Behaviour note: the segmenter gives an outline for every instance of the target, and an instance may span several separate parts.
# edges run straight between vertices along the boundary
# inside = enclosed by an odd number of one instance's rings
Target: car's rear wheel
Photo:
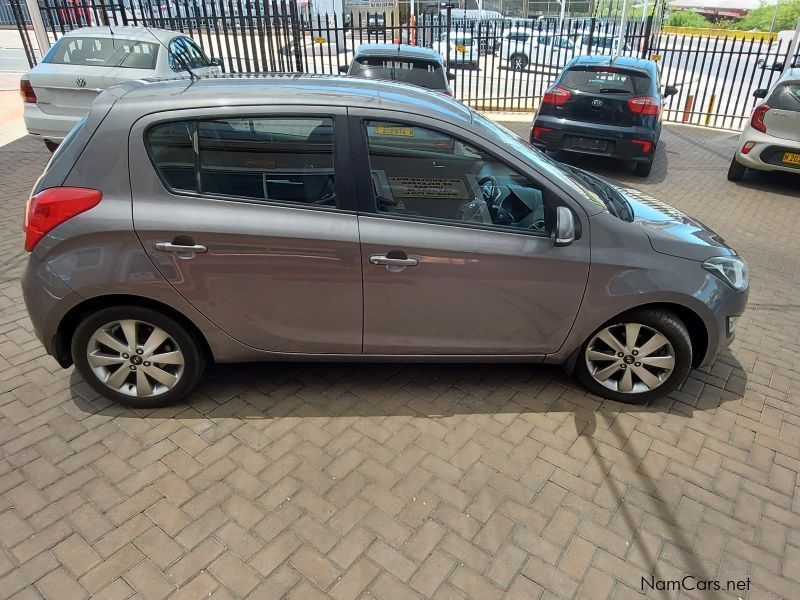
[[[638,176],[646,177],[650,175],[652,168],[653,164],[653,160],[651,158],[650,160],[641,162],[636,162],[635,165],[634,173]]]
[[[515,54],[511,56],[510,61],[513,69],[517,71],[522,71],[527,67],[529,62],[527,57],[523,54]]]
[[[582,348],[576,366],[576,376],[593,393],[614,400],[631,403],[642,403],[663,397],[678,387],[687,377],[692,365],[692,348],[690,336],[683,322],[674,315],[664,310],[644,309],[624,314],[604,325],[589,338]]]
[[[727,179],[731,181],[741,181],[747,172],[747,168],[739,163],[734,156],[731,161],[728,171],[727,175]]]
[[[135,306],[121,306],[99,310],[82,321],[73,335],[71,347],[73,361],[78,371],[95,391],[112,400],[138,408],[165,406],[179,400],[195,387],[203,371],[204,359],[200,346],[194,336],[175,320],[151,309]]]

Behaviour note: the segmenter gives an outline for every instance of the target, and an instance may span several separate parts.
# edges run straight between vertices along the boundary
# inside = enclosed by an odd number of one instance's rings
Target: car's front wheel
[[[670,312],[654,309],[643,309],[624,314],[601,327],[589,338],[581,349],[576,366],[576,376],[593,393],[614,400],[631,403],[642,403],[663,397],[681,385],[688,375],[692,362],[692,348],[690,336],[683,322]]]
[[[93,389],[107,398],[138,408],[165,406],[179,400],[195,387],[203,371],[204,357],[200,346],[194,336],[175,320],[154,310],[136,306],[120,306],[100,310],[85,318],[76,329],[72,339],[71,350],[73,361],[78,371]]]
[[[523,54],[515,54],[511,56],[510,61],[513,69],[517,71],[521,71],[525,69],[528,65],[528,58]]]
[[[731,160],[727,175],[727,179],[730,181],[741,181],[746,174],[747,168],[739,163],[735,157]]]

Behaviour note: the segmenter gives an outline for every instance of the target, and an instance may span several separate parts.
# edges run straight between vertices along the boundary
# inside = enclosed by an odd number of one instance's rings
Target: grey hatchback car
[[[23,280],[24,297],[37,335],[62,367],[71,363],[100,395],[141,408],[174,402],[192,390],[208,361],[509,361],[564,364],[594,394],[636,403],[660,397],[681,385],[692,367],[708,364],[733,339],[735,319],[746,307],[748,282],[745,262],[711,230],[656,199],[551,160],[517,136],[442,94],[399,84],[339,77],[266,76],[167,82],[130,82],[104,92],[54,155],[28,200],[24,244],[30,254]]]

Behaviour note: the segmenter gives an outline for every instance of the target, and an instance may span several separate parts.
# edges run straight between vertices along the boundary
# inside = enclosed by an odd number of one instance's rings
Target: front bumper
[[[36,104],[30,103],[25,103],[23,116],[27,130],[32,135],[40,136],[45,139],[60,143],[83,116],[62,115],[46,113]]]
[[[749,288],[741,292],[736,291],[720,280],[716,285],[718,289],[713,304],[710,308],[713,316],[713,323],[707,323],[708,335],[708,344],[706,354],[699,362],[699,366],[709,366],[721,352],[725,350],[735,339],[735,329],[732,325],[732,319],[735,323],[744,312],[748,303]]]
[[[780,171],[794,173],[800,173],[800,164],[792,165],[781,162],[782,155],[786,152],[790,152],[800,154],[800,141],[778,138],[755,130],[748,126],[740,137],[736,152],[735,158],[738,163],[750,169],[766,171]],[[754,144],[748,153],[744,153],[742,149],[748,142]]]
[[[556,151],[560,150],[644,162],[652,161],[658,139],[657,133],[652,129],[640,127],[627,127],[571,121],[554,117],[537,117],[531,129],[530,143],[542,150]],[[599,140],[605,142],[605,148],[594,149],[580,146],[579,139]],[[536,131],[539,135],[535,136]]]

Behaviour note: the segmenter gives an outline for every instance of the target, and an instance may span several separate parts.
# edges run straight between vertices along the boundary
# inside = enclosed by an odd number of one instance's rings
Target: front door
[[[549,235],[558,198],[550,189],[482,149],[444,132],[406,122],[362,119],[361,133],[366,139],[375,213],[359,216],[364,284],[364,352],[369,354],[432,355],[541,355],[555,351],[563,344],[579,310],[589,271],[588,235],[567,247],[555,247]]]
[[[206,109],[206,116],[172,117],[159,116],[134,127],[131,137],[131,162],[134,226],[143,246],[159,270],[175,289],[216,325],[242,343],[266,351],[285,353],[358,354],[361,350],[362,320],[361,272],[357,216],[348,206],[346,171],[339,168],[340,152],[333,152],[343,117],[331,109],[314,116],[295,117],[278,114],[241,115],[247,111],[240,107],[226,111]]]

